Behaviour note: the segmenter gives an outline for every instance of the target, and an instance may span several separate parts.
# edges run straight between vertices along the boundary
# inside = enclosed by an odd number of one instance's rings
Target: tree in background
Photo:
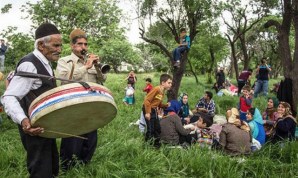
[[[231,59],[232,65],[235,70],[236,78],[237,80],[239,75],[238,62],[238,58],[240,52],[242,56],[243,65],[243,69],[248,70],[250,60],[247,39],[248,30],[249,31],[265,16],[267,11],[263,10],[263,6],[254,1],[246,1],[245,4],[240,0],[228,0],[221,3],[222,8],[231,15],[231,22],[228,21],[226,17],[222,17],[225,25],[227,26],[228,32],[225,34],[229,41],[231,49]],[[239,40],[239,52],[237,49],[237,43]]]
[[[99,54],[103,57],[103,62],[111,64],[115,72],[118,72],[118,68],[121,64],[121,62],[134,63],[139,59],[134,52],[131,46],[124,37],[124,29],[119,27],[121,15],[121,10],[116,6],[117,0],[111,0],[109,1],[105,0],[43,0],[35,4],[29,2],[22,8],[29,13],[29,17],[35,25],[45,22],[52,22],[61,29],[61,33],[64,34],[64,42],[69,42],[68,34],[75,28],[80,28],[88,34],[89,49],[90,53]],[[62,55],[70,54],[70,49],[66,43]]]
[[[221,35],[219,31],[219,23],[215,20],[211,20],[213,21],[206,21],[200,26],[199,30],[199,34],[197,38],[193,41],[193,44],[192,49],[189,54],[189,62],[194,65],[193,69],[199,72],[200,73],[205,72],[207,73],[207,77],[208,83],[212,83],[212,77],[214,73],[214,69],[220,61],[228,57],[229,52],[227,40],[222,36]],[[194,70],[193,73],[197,73]]]
[[[117,74],[119,72],[117,67],[120,67],[122,62],[126,62],[130,64],[139,63],[141,57],[137,55],[137,54],[133,49],[130,43],[128,42],[124,39],[118,39],[112,38],[108,40],[107,40],[100,49],[99,53],[103,60],[101,61],[104,63],[108,63],[112,65],[112,67]]]
[[[183,27],[187,27],[187,30],[189,33],[191,44],[198,33],[198,27],[201,22],[213,16],[218,14],[214,7],[216,1],[210,0],[204,0],[200,1],[194,0],[177,0],[169,1],[165,0],[161,1],[149,0],[136,0],[137,4],[140,9],[141,10],[137,11],[141,13],[138,15],[144,19],[149,16],[149,19],[153,18],[153,17],[157,19],[165,25],[167,30],[171,33],[173,40],[174,38],[173,44],[171,48],[164,43],[163,42],[163,36],[161,36],[157,39],[152,38],[145,33],[146,29],[144,23],[141,23],[140,32],[141,38],[148,43],[156,45],[171,61],[173,57],[171,52],[174,48],[174,42],[179,43],[179,30]],[[186,68],[186,64],[188,63],[188,53],[185,53],[182,58],[180,68],[173,70],[173,85],[171,89],[168,93],[168,99],[176,99],[177,97],[181,81]]]
[[[294,111],[297,111],[298,95],[298,79],[297,75],[298,71],[298,0],[293,0],[295,1],[289,0],[276,1],[262,1],[266,5],[272,8],[276,7],[279,11],[283,21],[279,21],[275,19],[268,20],[264,25],[266,29],[267,28],[274,27],[278,34],[278,54],[283,66],[284,70],[284,78],[292,80],[292,106]],[[293,36],[295,42],[293,46],[291,46],[291,39],[290,41],[291,33],[291,27],[294,32]]]

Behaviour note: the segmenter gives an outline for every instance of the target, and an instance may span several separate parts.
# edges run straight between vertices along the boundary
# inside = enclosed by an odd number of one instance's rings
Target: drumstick
[[[54,131],[48,130],[44,130],[44,132],[47,132],[57,134],[63,135],[67,136],[74,137],[86,140],[88,140],[88,138],[83,137],[71,134],[65,133]]]

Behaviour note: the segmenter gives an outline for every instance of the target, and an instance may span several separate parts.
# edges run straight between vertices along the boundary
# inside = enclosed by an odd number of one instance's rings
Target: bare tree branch
[[[145,31],[141,28],[139,28],[141,37],[140,38],[147,42],[151,44],[153,44],[159,47],[168,57],[172,60],[173,57],[171,53],[169,52],[165,46],[156,40],[148,39],[148,38],[143,35],[145,35]]]

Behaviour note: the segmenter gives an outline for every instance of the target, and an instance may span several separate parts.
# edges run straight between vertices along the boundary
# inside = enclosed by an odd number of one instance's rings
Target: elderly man
[[[16,74],[11,81],[1,100],[6,112],[12,119],[18,125],[22,143],[27,153],[27,168],[31,178],[48,178],[57,176],[59,171],[59,157],[55,139],[39,137],[38,135],[44,131],[44,129],[39,127],[32,127],[28,114],[28,110],[31,103],[38,96],[47,91],[56,87],[56,81],[42,78],[28,78],[20,76]],[[44,23],[37,28],[35,32],[35,50],[31,53],[23,57],[17,65],[16,73],[22,71],[50,76],[54,76],[50,63],[53,61],[57,61],[61,52],[62,42],[62,38],[58,29],[52,24],[48,23]]]
[[[70,43],[72,51],[71,55],[61,58],[58,62],[57,69],[60,78],[71,79],[78,81],[89,82],[93,82],[95,83],[100,82],[98,77],[99,77],[94,65],[95,62],[98,62],[99,58],[98,56],[91,54],[86,56],[88,50],[88,46],[87,37],[86,33],[80,29],[74,29],[70,34]],[[81,136],[89,139],[87,140],[72,137],[68,138],[63,138],[61,142],[60,152],[60,156],[62,164],[62,169],[67,170],[71,168],[77,162],[85,164],[90,161],[95,151],[97,143],[97,129],[91,132]]]

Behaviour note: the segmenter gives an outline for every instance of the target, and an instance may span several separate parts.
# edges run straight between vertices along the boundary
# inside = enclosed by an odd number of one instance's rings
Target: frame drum
[[[117,113],[117,107],[109,89],[96,83],[86,82],[90,87],[90,89],[86,89],[80,83],[73,83],[60,86],[50,90],[37,97],[31,104],[28,112],[30,117],[32,126],[44,128],[45,132],[39,135],[40,137],[55,138],[62,138],[69,137],[72,135],[81,135],[92,131],[104,126],[114,119]]]

